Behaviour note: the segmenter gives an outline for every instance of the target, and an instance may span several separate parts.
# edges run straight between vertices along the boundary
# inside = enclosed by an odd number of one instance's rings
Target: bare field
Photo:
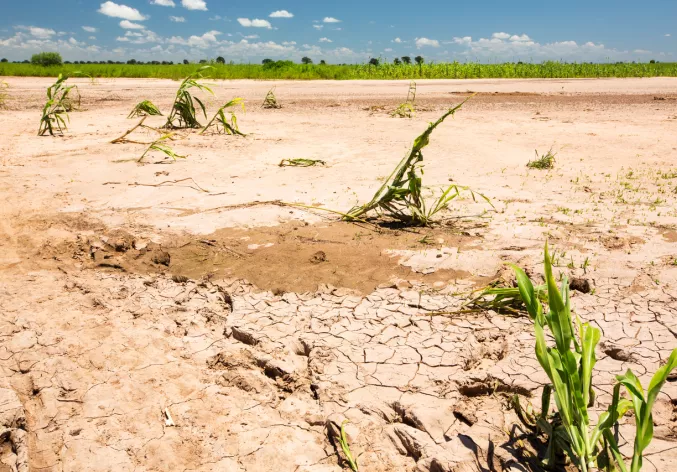
[[[168,112],[178,83],[167,80],[116,79],[76,80],[83,100],[64,137],[36,137],[47,79],[6,78],[9,95],[0,115],[0,471],[252,471],[327,472],[346,468],[331,430],[348,418],[348,440],[362,472],[530,470],[530,446],[510,405],[513,394],[538,405],[546,378],[536,359],[530,318],[464,309],[472,291],[509,276],[503,263],[515,262],[536,279],[541,278],[544,240],[557,250],[556,272],[588,281],[592,290],[572,293],[576,315],[603,330],[594,378],[599,412],[608,405],[615,376],[631,368],[645,385],[677,343],[677,79],[419,81],[414,119],[391,118],[388,113],[406,98],[408,81],[295,82],[213,81],[216,97],[204,96],[210,114],[232,97],[245,97],[248,110],[237,118],[246,138],[179,131],[173,149],[188,158],[174,162],[154,153],[138,164],[144,145],[109,143],[136,123],[125,118],[135,104],[146,98]],[[424,185],[439,187],[455,182],[487,195],[494,207],[467,197],[453,203],[430,229],[347,223],[318,207],[344,212],[369,199],[428,123],[473,92],[477,94],[434,132],[425,155]],[[669,471],[677,468],[677,382],[666,382],[654,413],[655,438],[645,455],[644,471]],[[557,153],[553,170],[527,169],[527,161],[551,148]],[[628,416],[620,421],[623,452],[631,454],[635,423]],[[281,159],[321,159],[327,165],[304,168],[278,167]],[[261,109],[260,103],[273,85],[282,109]],[[160,126],[164,117],[148,117],[147,123]]]

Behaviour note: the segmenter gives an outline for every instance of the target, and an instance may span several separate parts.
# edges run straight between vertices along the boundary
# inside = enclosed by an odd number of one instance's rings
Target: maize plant
[[[187,156],[176,154],[173,149],[164,142],[169,140],[173,140],[173,133],[168,133],[163,135],[159,138],[151,143],[141,156],[136,162],[141,162],[148,153],[152,151],[156,151],[164,153],[168,157],[170,157],[176,161],[179,158],[186,158]]]
[[[583,472],[599,469],[607,471],[639,472],[642,465],[643,452],[652,440],[653,433],[652,409],[657,396],[671,371],[677,366],[677,349],[673,350],[666,364],[659,368],[653,377],[646,393],[635,375],[629,369],[625,375],[615,377],[618,382],[614,387],[611,405],[600,415],[596,425],[592,426],[589,408],[594,404],[593,371],[596,362],[595,349],[601,337],[600,330],[577,319],[575,325],[571,316],[568,284],[565,276],[559,291],[552,270],[552,263],[546,242],[544,260],[549,312],[544,313],[539,294],[524,271],[514,266],[520,294],[534,325],[536,341],[536,357],[552,383],[543,389],[541,414],[532,414],[530,408],[523,410],[516,398],[516,408],[520,417],[527,426],[545,435],[548,439],[545,463],[546,467],[554,467],[558,458],[564,452],[578,469]],[[633,454],[629,469],[620,451],[613,430],[617,427],[618,421],[629,410],[634,412],[636,431]],[[549,346],[546,339],[546,329],[550,331],[556,345]],[[620,387],[625,387],[631,399],[620,398]],[[550,396],[554,396],[556,411],[550,415]]]
[[[309,159],[305,158],[293,158],[291,159],[283,159],[279,164],[280,167],[292,166],[297,167],[309,167],[317,165],[326,165],[326,162],[322,160]]]
[[[276,96],[275,98],[274,92],[275,86],[268,91],[268,92],[262,104],[262,108],[272,109],[276,109],[281,108],[281,106],[277,101]]]
[[[415,81],[411,81],[410,84],[406,101],[398,106],[391,114],[392,117],[408,118],[412,118],[415,112],[415,107],[416,85]]]
[[[77,89],[77,86],[66,86],[65,83],[68,77],[60,74],[54,84],[47,88],[47,100],[43,108],[38,134],[39,136],[43,136],[47,133],[53,136],[55,132],[63,135],[63,130],[67,128],[66,120],[69,120],[68,111],[70,109],[69,98],[69,94],[73,89]]]
[[[347,212],[343,218],[349,221],[358,219],[372,210],[388,216],[407,224],[422,226],[427,226],[431,224],[433,216],[447,207],[452,200],[459,196],[461,191],[469,191],[474,199],[476,194],[491,204],[484,195],[474,192],[466,187],[451,185],[444,190],[441,195],[428,206],[422,194],[423,190],[421,164],[423,160],[422,149],[428,145],[432,133],[448,116],[452,116],[467,100],[450,109],[434,123],[430,123],[426,131],[415,139],[411,150],[400,162],[378,190],[372,199],[366,204],[354,207]]]
[[[143,100],[136,105],[127,117],[129,119],[136,117],[143,116],[162,116],[162,114],[158,107],[154,105],[151,101],[147,100]]]
[[[234,112],[230,110],[230,123],[226,115],[225,110],[240,104],[243,111],[245,110],[244,105],[244,98],[236,98],[228,102],[218,109],[214,116],[199,134],[204,133],[213,126],[217,134],[222,134],[246,136],[239,129],[237,122],[237,118]]]
[[[203,66],[194,73],[184,79],[176,93],[176,97],[167,121],[163,127],[167,129],[194,128],[200,128],[202,126],[197,119],[197,110],[194,103],[197,103],[205,117],[207,117],[205,107],[202,101],[191,94],[191,89],[205,90],[211,94],[214,93],[209,87],[199,82],[204,76],[203,72],[213,67],[209,66]]]

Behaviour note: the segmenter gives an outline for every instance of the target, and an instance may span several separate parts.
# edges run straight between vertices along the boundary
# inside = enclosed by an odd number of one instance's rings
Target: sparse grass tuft
[[[491,204],[485,196],[474,192],[466,187],[451,185],[444,190],[440,196],[428,207],[422,194],[423,189],[420,169],[423,158],[421,150],[429,144],[430,135],[446,118],[453,115],[467,100],[450,109],[435,122],[430,123],[426,131],[415,139],[411,151],[400,162],[369,202],[363,205],[354,207],[345,214],[344,219],[348,221],[359,219],[364,215],[373,210],[410,225],[427,226],[431,224],[433,216],[447,207],[451,201],[460,195],[460,191],[469,191],[473,198],[478,195]]]
[[[244,113],[245,110],[243,98],[236,98],[228,102],[218,109],[214,116],[210,121],[203,129],[200,133],[201,134],[205,133],[210,127],[214,126],[215,132],[218,134],[222,134],[246,136],[244,133],[240,132],[237,122],[237,118],[234,112],[230,110],[230,123],[228,120],[224,111],[228,108],[235,107],[236,105],[240,105]]]
[[[212,90],[207,86],[197,81],[205,78],[204,73],[213,66],[203,66],[183,80],[176,94],[176,98],[171,111],[164,128],[169,129],[196,128],[202,127],[197,118],[197,110],[195,106],[196,101],[206,118],[206,110],[202,101],[191,94],[191,89],[205,90],[213,95]]]
[[[279,164],[280,167],[290,166],[301,167],[308,167],[318,165],[326,165],[326,162],[322,160],[318,160],[301,158],[295,158],[293,159],[283,159]]]
[[[127,117],[128,119],[136,117],[145,116],[162,116],[162,114],[158,107],[148,100],[143,100],[136,105]]]
[[[168,157],[172,158],[176,161],[179,158],[186,158],[187,156],[177,154],[169,145],[164,143],[169,140],[173,140],[173,133],[168,133],[163,135],[159,138],[151,143],[141,156],[136,162],[141,162],[148,153],[152,151],[156,151],[164,153]]]
[[[47,100],[43,108],[38,135],[43,136],[48,133],[53,136],[55,132],[63,135],[63,130],[67,129],[66,121],[69,120],[68,111],[72,108],[69,101],[69,95],[72,90],[77,88],[77,86],[66,86],[65,83],[68,77],[60,74],[54,84],[47,88]]]
[[[277,101],[276,96],[275,98],[274,92],[275,86],[268,91],[268,92],[263,102],[262,107],[262,108],[271,109],[276,109],[281,108],[281,106]]]
[[[354,472],[359,472],[357,460],[353,455],[348,440],[345,430],[345,425],[349,423],[349,420],[344,420],[340,427],[340,432],[336,439],[337,439],[340,446],[350,469]]]
[[[540,156],[539,155],[537,150],[535,150],[536,157],[534,160],[527,162],[527,167],[535,169],[550,169],[554,168],[555,160],[556,153],[552,153],[552,146],[547,153]]]

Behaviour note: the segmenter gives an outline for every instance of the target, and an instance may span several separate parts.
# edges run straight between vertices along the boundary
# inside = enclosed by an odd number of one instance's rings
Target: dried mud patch
[[[167,273],[179,278],[234,277],[245,279],[262,289],[279,293],[312,291],[324,284],[369,293],[382,284],[392,284],[398,280],[418,280],[429,285],[463,279],[476,283],[486,283],[485,277],[472,276],[467,270],[440,269],[428,274],[421,274],[401,265],[400,257],[389,253],[395,250],[435,250],[436,245],[464,249],[476,247],[480,238],[462,234],[462,228],[452,227],[396,229],[364,227],[342,222],[311,225],[303,222],[294,221],[277,226],[248,229],[227,228],[206,236],[166,234],[159,244],[148,237],[136,236],[120,229],[108,230],[102,225],[82,218],[60,218],[54,221],[39,219],[26,224],[21,244],[25,259],[24,268],[52,268],[56,265],[63,270],[90,268],[145,274]],[[43,232],[47,229],[60,228],[62,232],[42,242],[28,236],[34,227]]]

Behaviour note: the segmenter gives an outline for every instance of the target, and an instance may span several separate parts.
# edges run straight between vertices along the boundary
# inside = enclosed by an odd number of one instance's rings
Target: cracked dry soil
[[[545,377],[533,355],[534,339],[529,319],[486,311],[465,312],[464,304],[473,290],[497,279],[510,282],[502,262],[516,262],[539,281],[544,238],[560,251],[556,271],[587,281],[571,300],[577,315],[603,330],[594,377],[598,412],[608,405],[615,376],[631,368],[645,384],[677,343],[677,224],[673,141],[654,137],[669,134],[675,124],[662,119],[675,105],[644,100],[647,87],[668,93],[677,89],[677,81],[561,81],[577,90],[563,95],[558,81],[419,83],[419,94],[434,111],[407,123],[361,111],[365,103],[396,102],[397,90],[389,83],[318,84],[313,97],[294,84],[282,83],[276,90],[295,104],[276,111],[253,110],[242,122],[257,132],[250,138],[233,142],[226,164],[214,141],[188,135],[189,159],[170,166],[119,164],[120,153],[133,152],[105,144],[129,123],[123,118],[142,87],[165,98],[175,85],[164,81],[112,81],[83,87],[83,103],[89,107],[115,95],[106,118],[88,110],[72,115],[74,129],[62,140],[30,137],[44,83],[36,79],[11,79],[10,113],[0,110],[3,157],[0,182],[0,471],[235,471],[339,472],[347,467],[336,440],[336,429],[347,419],[347,435],[362,472],[461,472],[530,470],[530,445],[509,402],[514,394],[538,406]],[[448,103],[449,92],[471,88],[487,91],[434,137],[427,158],[433,176],[450,174],[491,197],[497,209],[481,216],[484,207],[465,199],[443,216],[450,223],[421,231],[371,230],[286,208],[222,209],[258,199],[318,200],[330,208],[349,208],[353,192],[368,197],[393,162],[392,142],[404,145]],[[646,453],[644,471],[672,471],[677,465],[677,378],[669,379],[655,409],[655,438]],[[553,172],[529,173],[523,166],[543,137],[550,143],[557,137],[572,142]],[[335,156],[330,180],[324,169],[279,169],[277,161],[301,148]],[[167,180],[158,167],[178,178],[191,175],[208,189],[231,181],[227,195],[204,196],[186,187],[141,188],[131,183]],[[475,159],[441,159],[461,136]],[[632,451],[633,418],[625,417],[620,428],[624,454]],[[242,95],[256,97],[268,84],[241,82]],[[309,144],[295,135],[319,137],[332,144]],[[627,87],[606,97],[598,88]],[[364,167],[358,153],[378,156]],[[497,135],[501,141],[501,162],[495,162]],[[556,121],[532,120],[536,110]],[[346,110],[332,106],[341,92]],[[580,128],[564,128],[573,118],[583,122]],[[341,147],[345,138],[360,152]],[[218,95],[232,94],[222,83]]]

